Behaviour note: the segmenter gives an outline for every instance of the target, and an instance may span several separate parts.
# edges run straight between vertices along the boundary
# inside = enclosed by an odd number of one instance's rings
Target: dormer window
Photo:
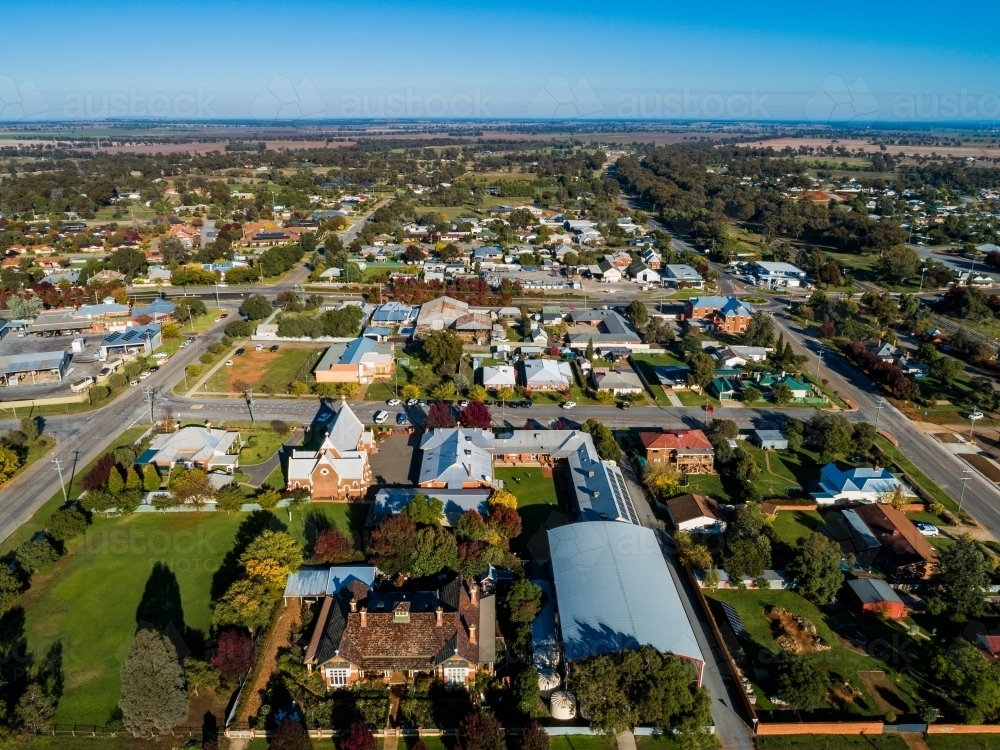
[[[403,601],[396,604],[393,611],[393,622],[403,624],[410,622],[410,602]]]

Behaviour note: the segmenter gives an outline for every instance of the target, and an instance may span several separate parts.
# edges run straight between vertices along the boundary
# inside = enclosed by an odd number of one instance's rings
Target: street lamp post
[[[219,300],[219,285],[217,281],[215,284],[215,293],[217,301],[217,307],[221,308],[221,304]]]
[[[979,410],[979,401],[977,401],[976,406],[973,412],[970,416],[970,429],[969,444],[975,444],[974,435],[974,428],[976,420],[981,413]]]
[[[927,269],[924,266],[921,270],[920,284],[918,294],[922,293],[922,289],[924,277],[924,273],[925,274]]]

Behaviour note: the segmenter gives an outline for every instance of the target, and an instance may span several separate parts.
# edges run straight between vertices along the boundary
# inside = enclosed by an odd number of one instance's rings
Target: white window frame
[[[342,667],[331,667],[326,670],[327,680],[331,687],[336,688],[343,688],[348,687],[350,675],[350,669]]]
[[[446,684],[451,685],[465,685],[468,677],[468,667],[450,667],[446,666],[444,669],[444,675]]]

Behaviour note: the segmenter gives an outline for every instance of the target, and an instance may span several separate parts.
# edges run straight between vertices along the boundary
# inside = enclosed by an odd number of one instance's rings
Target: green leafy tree
[[[790,418],[782,425],[781,430],[788,442],[788,451],[798,451],[802,446],[804,435],[804,425],[801,420]]]
[[[756,311],[751,317],[746,330],[743,335],[743,341],[746,346],[763,347],[771,347],[774,343],[774,323],[771,315],[762,311]]]
[[[152,630],[142,629],[137,633],[121,670],[122,695],[119,704],[125,729],[135,736],[144,736],[153,731],[166,732],[181,723],[187,717],[188,703],[184,672],[175,649],[169,638]]]
[[[945,613],[968,617],[979,616],[985,609],[985,594],[990,582],[990,571],[987,559],[974,540],[968,534],[938,552],[938,563],[932,581],[935,588],[935,593],[929,604],[930,609],[936,613]]]
[[[817,414],[810,419],[808,425],[809,429],[810,441],[817,449],[820,454],[820,459],[823,463],[846,457],[853,449],[854,428],[844,415]]]
[[[772,398],[775,404],[784,404],[789,402],[793,397],[794,393],[789,385],[785,383],[777,383],[772,390]]]
[[[933,659],[930,672],[935,685],[941,688],[960,707],[966,724],[979,724],[988,719],[995,719],[1000,713],[1000,665],[990,661],[969,641],[959,638],[951,648]]]
[[[25,441],[31,443],[37,440],[40,433],[37,418],[25,417],[20,420],[19,428],[25,437]]]
[[[519,672],[514,681],[513,690],[518,709],[523,715],[529,718],[538,718],[546,714],[541,699],[539,684],[539,673],[535,668],[528,666]]]
[[[125,488],[125,482],[118,468],[116,467],[112,467],[109,472],[109,473],[106,485],[109,492],[113,494],[121,493]]]
[[[218,490],[215,497],[216,503],[216,510],[229,514],[233,512],[239,511],[247,499],[241,487],[234,483],[229,483]]]
[[[639,300],[633,300],[626,308],[624,312],[624,316],[636,329],[644,329],[649,320],[649,316],[648,311],[644,303]]]
[[[183,662],[185,676],[188,690],[197,697],[199,688],[212,691],[216,690],[220,683],[220,671],[210,663],[192,657],[186,657]]]
[[[87,514],[79,506],[74,505],[67,507],[61,508],[53,513],[46,525],[46,534],[57,542],[64,542],[84,534],[89,521]]]
[[[771,539],[772,532],[768,518],[764,514],[759,503],[748,502],[737,508],[736,517],[730,526],[730,533],[722,558],[724,568],[734,581],[746,577],[757,578],[770,567],[772,550]]]
[[[133,465],[129,465],[126,470],[125,488],[131,490],[141,490],[143,487],[143,482]]]
[[[786,566],[786,571],[795,577],[796,586],[801,594],[820,604],[825,604],[832,600],[843,584],[844,576],[839,567],[842,554],[838,544],[820,532],[813,532],[807,539],[799,540],[796,554]]]
[[[542,591],[540,587],[525,578],[517,578],[512,584],[503,602],[503,606],[509,620],[516,625],[529,625],[537,616],[542,604]]]
[[[159,473],[154,465],[150,464],[143,465],[142,489],[147,492],[152,492],[160,489],[161,479]]]
[[[762,399],[762,395],[761,391],[754,387],[748,386],[743,389],[743,401],[748,404],[756,403]]]
[[[592,361],[595,356],[595,352],[594,343],[592,338],[589,338],[587,346],[585,352],[585,357],[588,361]]]
[[[790,654],[781,665],[778,677],[778,696],[798,710],[811,710],[822,705],[829,685],[829,677],[815,663],[801,656]]]
[[[861,454],[866,454],[870,453],[874,445],[876,435],[876,431],[874,425],[866,422],[859,422],[854,425],[852,436],[852,440],[855,450]]]
[[[425,354],[431,364],[436,367],[446,363],[456,364],[460,361],[463,349],[463,344],[460,338],[453,331],[433,331],[422,340],[422,347]]]
[[[895,284],[901,284],[913,277],[916,273],[920,263],[919,255],[913,250],[902,245],[886,248],[875,264],[875,271],[878,278],[883,281]]]
[[[940,357],[930,364],[930,375],[942,383],[948,384],[962,373],[964,369],[963,365],[958,361],[949,357]]]
[[[410,573],[417,577],[421,577],[434,575],[446,568],[452,568],[456,565],[458,558],[457,543],[454,535],[446,529],[438,527],[424,527],[417,530],[413,559]]]
[[[59,557],[59,553],[51,543],[48,538],[43,536],[37,539],[29,540],[24,542],[16,548],[14,557],[20,567],[29,575],[54,563]]]
[[[275,599],[275,592],[262,581],[251,579],[240,579],[233,583],[223,596],[213,606],[212,625],[217,628],[226,626],[243,627],[252,630],[266,626],[270,619],[271,612]]]
[[[406,506],[403,512],[417,524],[436,527],[440,526],[444,505],[441,500],[417,492]]]
[[[51,720],[55,713],[57,697],[46,691],[45,687],[36,681],[30,681],[17,703],[14,710],[14,724],[21,735],[34,735],[40,733]]]
[[[715,366],[715,362],[712,357],[699,351],[698,353],[692,355],[688,361],[688,365],[690,369],[687,378],[689,385],[693,385],[703,389],[711,382]]]
[[[270,302],[262,295],[256,294],[246,299],[239,307],[239,313],[251,321],[267,319],[272,314],[272,307]]]
[[[586,421],[581,427],[582,431],[590,434],[592,437],[599,456],[602,460],[620,461],[621,457],[621,450],[610,428],[595,419],[591,418]]]

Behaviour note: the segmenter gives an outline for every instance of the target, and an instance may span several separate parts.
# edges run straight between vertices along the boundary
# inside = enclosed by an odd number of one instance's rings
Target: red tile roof
[[[706,435],[700,430],[688,430],[684,431],[654,432],[643,432],[639,434],[645,449],[662,450],[666,449],[679,450],[691,449],[704,450],[712,450],[712,446]]]

